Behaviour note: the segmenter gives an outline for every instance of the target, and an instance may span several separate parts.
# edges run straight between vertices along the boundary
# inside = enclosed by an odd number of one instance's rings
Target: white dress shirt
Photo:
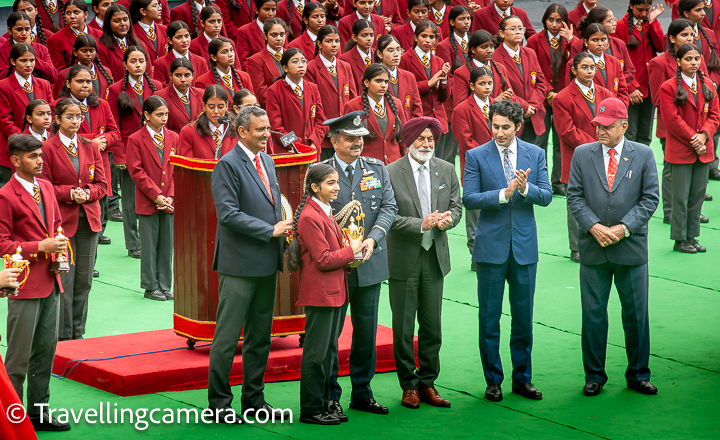
[[[33,84],[32,77],[33,79],[32,75],[29,75],[27,79],[24,78],[15,71],[14,72],[15,77],[22,89],[23,88],[24,88],[26,82],[30,81],[30,86],[32,89]]]
[[[60,131],[58,131],[58,135],[61,142],[65,147],[69,147],[71,141],[74,145],[74,149],[73,151],[76,155],[78,150],[78,145],[77,134],[72,138],[70,138],[66,136]]]
[[[147,131],[148,131],[152,139],[153,138],[154,140],[154,136],[157,134],[160,134],[163,138],[164,140],[164,128],[161,128],[160,132],[156,132],[151,128],[149,124],[146,124]]]
[[[296,87],[299,86],[302,92],[304,97],[304,90],[303,79],[301,78],[298,84],[293,83],[289,78],[289,77],[286,76],[285,79],[286,83],[290,86],[292,91],[294,92]]]
[[[379,102],[381,106],[381,110],[385,108],[384,97],[381,96],[381,97],[380,101],[376,102],[373,98],[368,95],[368,99],[370,110],[370,111],[374,111],[375,109],[376,104]]]
[[[689,77],[681,73],[681,77],[686,85],[690,88],[692,89],[692,85],[695,84],[696,86],[696,90],[699,90],[699,86],[697,84],[697,74],[693,75],[693,77]]]
[[[33,197],[34,193],[33,189],[36,184],[37,186],[37,181],[34,176],[32,182],[30,182],[22,178],[16,173],[14,175],[15,179],[19,181],[19,182],[26,191]],[[39,189],[39,184],[38,187]]]
[[[310,197],[314,202],[318,204],[325,214],[329,217],[331,216],[332,209],[331,205],[324,203],[314,196]]]
[[[501,18],[505,12],[508,16],[512,15],[511,7],[509,7],[505,10],[500,9],[497,5],[497,4],[494,3],[494,8]]]
[[[430,203],[432,204],[432,201],[430,201],[431,192],[430,173],[430,162],[432,158],[427,161],[423,164],[420,164],[412,155],[408,155],[411,166],[413,172],[413,176],[416,184],[416,188],[419,194],[420,193],[419,180],[419,169],[421,165],[424,165],[426,168],[426,189]],[[433,209],[430,206],[429,209]]]
[[[337,67],[336,63],[337,57],[334,57],[332,61],[327,60],[322,54],[319,54],[320,59],[323,64],[328,71],[330,71],[330,66],[334,66],[333,67],[337,75]]]
[[[254,168],[255,166],[255,158],[257,155],[255,154],[250,150],[240,141],[238,141],[238,144],[248,157],[253,165]],[[262,160],[260,158],[259,162],[262,169],[269,183],[269,175],[265,166]]]
[[[590,83],[590,87],[587,87],[582,84],[575,78],[574,82],[583,94],[587,96],[589,91],[592,90],[593,92],[593,98],[595,93],[594,88],[594,83],[592,80]]]
[[[513,170],[517,171],[517,159],[518,151],[517,138],[515,137],[510,145],[506,147],[502,147],[496,143],[497,148],[500,155],[501,164],[503,165],[503,172],[504,170],[504,156],[506,148],[510,151],[509,156],[510,161],[513,167]],[[504,189],[501,189],[499,193],[499,203],[502,204],[508,203],[507,202]],[[529,185],[530,184],[526,184],[524,191],[519,194],[524,197],[527,196]]]
[[[223,139],[225,135],[225,131],[224,124],[222,124],[218,127],[215,126],[212,122],[208,122],[210,131],[214,140],[214,134],[217,129],[221,130],[220,131],[220,139],[221,143]]]
[[[189,57],[188,52],[190,51],[187,51],[185,55],[183,55],[178,52],[174,49],[172,49],[172,52],[175,58],[175,59],[180,58],[184,58],[189,60]]]
[[[131,88],[134,88],[136,83],[140,82],[140,89],[142,90],[144,86],[144,75],[140,77],[140,81],[136,81],[133,77],[128,75],[128,82]]]
[[[607,174],[609,165],[610,157],[609,151],[610,147],[603,145],[602,144],[603,152],[604,165],[606,176]],[[615,150],[615,155],[619,165],[619,160],[621,156],[625,140],[624,136],[614,148]],[[617,178],[620,176],[616,176],[616,180]]]
[[[517,50],[515,50],[511,49],[507,44],[503,43],[503,46],[506,51],[507,51],[511,58],[515,58],[514,57],[516,54],[520,60],[521,58],[520,46],[519,45]]]
[[[372,49],[370,52],[366,53],[365,53],[361,50],[359,46],[356,45],[355,47],[360,55],[362,61],[365,62],[366,58],[369,58],[371,63],[373,62],[373,58],[371,55]]]
[[[43,142],[43,137],[44,137],[46,141],[49,137],[46,129],[43,133],[37,133],[30,127],[29,126],[29,131],[32,136],[38,140],[42,142]]]

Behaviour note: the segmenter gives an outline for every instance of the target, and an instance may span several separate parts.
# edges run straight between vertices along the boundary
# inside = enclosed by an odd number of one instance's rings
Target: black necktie
[[[352,184],[354,178],[353,171],[353,166],[351,165],[347,165],[346,169],[348,179],[352,186]]]

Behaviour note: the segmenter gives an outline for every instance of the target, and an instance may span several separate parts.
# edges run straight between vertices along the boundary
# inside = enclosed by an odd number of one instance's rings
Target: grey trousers
[[[137,215],[135,211],[135,185],[128,171],[118,169],[121,187],[123,221],[125,245],[127,250],[135,250],[142,249],[138,232]]]
[[[70,238],[70,243],[73,250],[75,264],[70,266],[70,272],[60,275],[64,292],[60,300],[59,327],[58,337],[64,339],[76,339],[84,336],[87,316],[89,294],[92,287],[92,274],[95,264],[99,233],[91,230],[87,219],[84,215],[79,217],[78,227],[74,236]]]
[[[120,196],[118,192],[118,188],[120,184],[119,170],[117,168],[114,163],[114,156],[112,152],[108,153],[108,157],[110,168],[110,183],[112,190],[112,195],[108,199],[108,211],[112,211],[119,208],[120,200]],[[105,173],[107,178],[108,172],[106,169]]]
[[[672,196],[671,173],[670,164],[664,160],[663,163],[663,167],[661,179],[661,184],[663,219],[670,221],[672,208]],[[660,141],[663,152],[665,151],[666,138],[661,138]]]
[[[569,203],[566,203],[567,211],[567,221],[568,229],[569,247],[572,252],[579,252],[578,237],[578,224],[570,209]],[[567,184],[564,184],[565,190],[567,194]]]
[[[392,313],[393,349],[398,378],[403,391],[433,388],[440,371],[439,353],[442,343],[441,316],[443,289],[443,276],[437,258],[434,246],[427,251],[421,248],[419,262],[406,280],[389,279],[389,296]],[[418,367],[416,371],[415,352],[413,343],[416,315],[418,323]]]
[[[467,245],[471,255],[472,255],[476,233],[477,221],[479,216],[480,210],[467,210],[464,216],[466,225]]]
[[[239,339],[242,331],[244,338],[242,347],[243,375],[241,404],[243,410],[260,407],[265,403],[264,394],[264,375],[271,346],[271,334],[277,286],[277,273],[263,277],[238,277],[219,273],[219,301],[216,320],[216,328],[210,351],[208,397],[210,409],[219,409],[230,408],[233,398],[230,383],[230,374]]]
[[[559,136],[554,126],[553,111],[553,107],[545,107],[546,113],[544,120],[546,131],[537,137],[539,147],[543,149],[546,153],[546,158],[551,129],[552,131],[552,142],[553,146],[552,151],[552,169],[550,179],[553,190],[558,190],[563,187],[563,183],[560,181],[562,168],[560,144]]]
[[[650,145],[652,138],[652,130],[655,117],[655,108],[652,102],[650,94],[644,98],[642,103],[636,104],[630,104],[628,107],[628,127],[625,136],[628,140],[641,143],[646,145]]]
[[[333,386],[332,377],[332,366],[338,352],[338,340],[340,333],[340,323],[344,318],[341,307],[313,307],[307,306],[305,310],[305,340],[302,354],[300,388],[301,415],[313,415],[322,413],[327,411],[330,398],[330,391]]]
[[[707,187],[709,171],[709,164],[697,160],[692,164],[670,164],[672,196],[671,231],[671,239],[677,241],[684,241],[690,238],[697,238],[700,234],[700,222],[699,218]]]
[[[59,302],[60,292],[59,286],[55,285],[53,292],[48,297],[37,299],[8,299],[7,336],[7,349],[5,364],[10,381],[22,401],[24,394],[23,387],[27,376],[27,384],[26,408],[29,415],[39,415],[40,409],[34,405],[49,403],[49,384],[57,342]]]
[[[452,127],[450,122],[448,120],[448,133],[444,136],[446,137],[443,154],[440,158],[454,165],[456,160],[459,148],[455,137],[452,131]]]
[[[141,288],[148,290],[170,291],[172,284],[174,214],[160,211],[152,215],[138,215],[140,243],[142,248],[141,263]]]

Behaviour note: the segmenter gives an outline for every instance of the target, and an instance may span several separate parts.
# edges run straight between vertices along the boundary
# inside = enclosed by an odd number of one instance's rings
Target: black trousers
[[[2,188],[12,177],[14,173],[14,170],[3,166],[0,166],[0,188]]]
[[[628,108],[628,127],[625,136],[628,140],[641,143],[649,146],[652,140],[652,130],[655,112],[655,108],[652,103],[651,97],[648,93],[648,96],[644,98],[642,103],[636,104],[630,104]]]
[[[519,138],[524,141],[537,146],[539,142],[540,135],[537,134],[534,128],[531,117],[524,119],[524,127],[522,133]]]
[[[138,229],[138,224],[137,215],[135,211],[135,185],[128,171],[126,170],[118,170],[121,184],[123,222],[125,245],[127,250],[136,250],[141,249],[141,244]]]
[[[112,190],[112,195],[108,199],[108,211],[119,210],[120,204],[120,195],[118,191],[120,187],[120,174],[117,168],[114,163],[114,158],[113,153],[109,152],[108,156],[110,168],[110,174],[111,180],[110,182]],[[106,179],[108,174],[106,171]]]
[[[173,245],[174,223],[174,214],[161,211],[152,215],[138,215],[140,241],[142,246],[141,265],[141,288],[148,290],[160,290],[164,292],[170,291],[172,282]]]
[[[690,238],[697,238],[700,234],[700,223],[699,219],[707,187],[709,170],[709,163],[703,163],[697,160],[692,164],[670,164],[672,196],[671,229],[671,240],[684,241]]]
[[[552,129],[552,142],[553,146],[552,151],[552,168],[550,178],[552,188],[556,191],[563,188],[563,184],[560,180],[562,171],[560,143],[559,136],[554,128],[553,107],[545,107],[546,113],[544,120],[546,131],[537,137],[538,144],[537,145],[545,151],[547,159],[548,144],[550,139],[550,133]]]

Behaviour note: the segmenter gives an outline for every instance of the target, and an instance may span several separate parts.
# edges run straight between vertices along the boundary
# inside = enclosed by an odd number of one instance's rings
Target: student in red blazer
[[[222,16],[226,18],[223,21],[223,26],[227,37],[233,41],[237,41],[237,33],[239,28],[251,22],[254,16],[254,12],[249,6],[248,2],[236,0],[219,0],[214,3],[221,10]]]
[[[305,30],[302,35],[292,41],[288,46],[288,48],[296,47],[302,50],[309,62],[315,59],[315,52],[316,48],[315,41],[321,28],[326,25],[326,15],[327,11],[321,3],[315,2],[308,2],[303,9],[303,19]]]
[[[170,8],[168,4],[167,0],[158,0],[160,13],[155,21],[156,24],[161,25],[167,26],[171,22],[170,17]],[[123,6],[129,10],[131,1],[129,0],[118,0],[117,3]],[[99,1],[95,0],[93,1]]]
[[[106,10],[106,20],[104,24],[103,33],[98,40],[98,57],[102,63],[110,72],[113,78],[117,80],[125,75],[124,56],[127,49],[133,46],[137,46],[143,49],[147,55],[148,51],[148,50],[142,42],[136,36],[130,22],[130,17],[128,12],[123,6],[116,3]],[[152,64],[147,56],[147,71],[152,74]]]
[[[188,24],[193,40],[201,34],[202,30],[199,25],[199,22],[202,9],[206,7],[215,5],[212,1],[206,1],[188,0],[174,7],[170,11],[170,22],[181,21]],[[226,36],[224,29],[223,30],[220,35]]]
[[[40,26],[49,31],[56,33],[65,26],[65,21],[57,0],[40,0],[36,2],[38,20],[36,20]]]
[[[568,12],[568,26],[572,25],[572,32],[575,37],[580,37],[580,32],[578,28],[582,18],[587,17],[588,13],[597,6],[597,0],[579,0],[576,7]]]
[[[204,89],[213,84],[217,84],[222,86],[227,90],[228,96],[234,96],[235,92],[241,89],[246,88],[253,92],[253,89],[250,77],[247,73],[237,69],[236,57],[232,43],[228,38],[220,37],[213,40],[209,46],[209,52],[210,70],[198,78],[196,82],[197,88]]]
[[[268,43],[266,40],[268,31],[272,32],[277,38],[280,33],[284,34],[282,47],[286,47],[287,29],[285,22],[279,19],[277,21],[273,20],[273,24],[281,24],[282,32],[276,29],[272,31],[265,29],[265,23],[269,20],[275,18],[275,0],[259,0],[255,2],[255,11],[257,18],[239,28],[237,32],[236,45],[242,69],[248,71],[248,59],[252,56],[262,51]]]
[[[676,3],[680,18],[685,18],[693,24],[694,42],[701,50],[701,54],[705,60],[710,79],[716,84],[720,83],[720,58],[717,53],[718,47],[718,43],[712,29],[705,27],[707,18],[704,0],[683,0]],[[713,162],[716,170],[717,166],[716,162]],[[714,137],[714,140],[718,139]]]
[[[41,99],[30,101],[26,108],[24,118],[24,128],[21,134],[26,134],[31,135],[42,143],[50,137],[49,129],[52,123],[52,110],[49,103]]]
[[[267,20],[265,27],[267,31],[265,34],[266,44],[254,55],[247,60],[248,70],[257,99],[261,107],[265,108],[267,97],[267,90],[283,72],[280,63],[286,40],[286,28],[284,23],[279,18],[272,18]],[[255,25],[251,22],[250,26]]]
[[[544,123],[545,113],[544,101],[546,96],[547,84],[534,51],[521,45],[523,38],[522,34],[517,30],[523,23],[516,15],[501,20],[499,36],[503,42],[498,49],[494,58],[506,67],[508,74],[508,78],[515,100],[521,104],[523,108],[525,119],[520,137],[524,141],[537,145],[537,138],[546,131]],[[514,33],[509,29],[516,29]]]
[[[8,300],[8,321],[6,367],[15,392],[31,408],[36,408],[38,404],[48,404],[50,378],[57,340],[57,322],[60,293],[62,289],[59,276],[50,270],[50,265],[57,253],[67,253],[67,239],[57,240],[53,238],[62,221],[51,183],[40,178],[42,166],[42,143],[30,136],[22,135],[15,138],[10,145],[15,174],[7,185],[0,189],[0,254],[14,254],[20,246],[23,259],[29,261],[32,269],[17,295]],[[66,431],[71,427],[52,418],[41,422],[38,415],[29,418],[36,430]],[[23,393],[26,376],[28,381],[27,396]]]
[[[65,84],[68,71],[76,64],[80,64],[90,69],[93,89],[98,97],[106,97],[109,86],[115,81],[96,56],[97,52],[97,44],[94,38],[89,35],[84,35],[76,38],[73,49],[73,55],[71,59],[71,67],[61,70],[58,74],[58,78],[53,87],[53,96],[56,100]]]
[[[450,8],[447,4],[445,0],[430,0],[430,7],[428,19],[435,23],[439,30],[439,36],[438,41],[441,41],[450,35],[451,27],[448,20]]]
[[[169,115],[168,121],[165,127],[179,135],[183,128],[198,118],[202,111],[202,102],[203,90],[192,86],[194,75],[194,69],[190,61],[184,58],[179,58],[172,61],[170,72],[170,83],[166,88],[156,93],[156,95],[164,99],[168,105]]]
[[[282,0],[277,3],[276,16],[284,21],[288,28],[288,41],[291,41],[299,37],[302,33],[302,26],[303,22],[302,15],[302,11],[298,9],[298,5],[304,6],[306,2],[305,0]]]
[[[45,29],[39,21],[36,23],[36,19],[38,19],[38,8],[36,0],[17,0],[13,2],[12,9],[13,12],[25,12],[30,17],[31,23],[31,40],[34,42],[38,42],[44,46],[47,46],[47,40],[55,33],[49,29]],[[9,37],[9,33],[5,33],[1,38],[7,39]]]
[[[168,47],[167,32],[167,27],[158,23],[161,19],[161,13],[159,0],[134,0],[129,11],[133,25],[134,32],[137,37],[145,46],[148,51],[150,61],[153,65],[157,59],[167,54]]]
[[[232,121],[228,124],[220,123],[219,119],[225,117],[230,108],[231,103],[225,89],[217,85],[210,85],[202,96],[202,111],[197,120],[181,129],[177,155],[193,158],[206,159],[218,159],[234,148],[237,143],[237,131]],[[218,152],[218,144],[220,147]]]
[[[337,118],[345,113],[344,109],[349,101],[356,97],[356,88],[351,68],[349,64],[337,58],[340,47],[340,40],[338,30],[333,26],[328,25],[321,28],[317,37],[317,42],[320,52],[316,58],[308,64],[308,70],[304,78],[318,87],[325,117],[329,119]],[[334,152],[330,139],[326,136],[322,143],[322,151],[318,151],[320,160],[324,160],[332,156]]]
[[[403,50],[407,51],[412,49],[414,45],[414,29],[421,21],[429,19],[428,18],[430,7],[428,0],[409,0],[407,6],[407,14],[408,18],[407,23],[394,27],[391,33],[397,39]]]
[[[61,70],[70,66],[70,62],[74,43],[77,36],[81,34],[91,35],[98,40],[102,33],[88,27],[85,23],[88,16],[89,10],[86,2],[82,0],[70,0],[65,3],[65,19],[67,24],[58,32],[48,39],[48,49],[53,63],[57,70]]]
[[[303,79],[306,72],[306,61],[300,49],[288,49],[283,55],[281,62],[284,72],[278,80],[268,88],[266,109],[272,129],[282,133],[294,132],[300,143],[311,146],[319,150],[327,133],[327,128],[322,124],[326,119],[324,113],[319,91],[316,85]],[[282,144],[278,141],[273,144],[274,153],[279,153]]]
[[[0,81],[0,135],[0,166],[6,169],[2,171],[4,176],[13,169],[7,147],[9,136],[21,133],[23,125],[23,118],[27,104],[34,99],[43,99],[48,102],[52,102],[52,93],[50,84],[45,80],[32,76],[35,55],[33,47],[25,43],[17,43],[10,52],[10,63],[15,66],[15,71],[6,78]],[[23,88],[27,83],[27,90]]]
[[[355,111],[361,110],[365,113],[367,129],[370,131],[370,135],[364,137],[364,146],[363,151],[364,155],[378,159],[387,165],[402,157],[405,153],[406,148],[401,139],[401,128],[408,119],[400,101],[389,93],[389,72],[380,64],[373,64],[366,69],[363,79],[363,94],[345,104],[344,109],[345,114]]]
[[[377,39],[381,36],[390,33],[393,27],[389,24],[386,24],[384,18],[372,12],[374,3],[370,0],[353,0],[353,4],[356,8],[355,12],[342,18],[338,23],[338,27],[340,34],[341,44],[344,46],[351,41],[354,34],[353,25],[358,20],[370,21],[373,27],[375,38],[371,47],[375,48]]]
[[[373,46],[375,42],[374,33],[371,25],[366,20],[357,20],[353,26],[353,39],[349,44],[345,46],[344,52],[339,58],[351,66],[354,77],[356,88],[356,93],[360,94],[362,90],[361,81],[365,68],[373,62]]]
[[[171,290],[172,274],[174,190],[174,167],[169,161],[170,155],[176,153],[178,145],[178,135],[164,128],[168,117],[168,106],[161,97],[152,96],[143,102],[143,113],[146,125],[128,139],[127,164],[128,170],[135,184],[135,209],[139,222],[138,228],[142,247],[141,268],[141,288],[145,289],[145,298],[162,301],[175,299]]]
[[[57,72],[46,47],[38,42],[33,42],[30,37],[31,35],[31,19],[23,12],[14,12],[7,18],[7,24],[9,31],[9,39],[0,45],[0,74],[7,73],[10,66],[9,55],[13,45],[17,43],[26,43],[31,44],[36,53],[36,63],[34,71],[34,76],[47,80],[52,84],[57,80]]]
[[[298,272],[298,298],[296,304],[305,307],[305,324],[306,336],[301,365],[301,422],[328,425],[342,423],[335,415],[327,413],[327,402],[330,398],[329,389],[326,385],[332,374],[332,364],[337,355],[338,340],[341,320],[345,318],[341,307],[348,302],[347,266],[355,260],[354,254],[362,249],[361,238],[349,239],[346,247],[342,232],[332,215],[331,201],[337,199],[339,188],[338,172],[329,164],[317,164],[308,170],[304,191],[305,195],[298,208],[293,223],[293,238],[288,249],[288,269]]]
[[[88,27],[95,29],[101,32],[103,28],[106,10],[116,2],[113,0],[91,0],[91,7],[94,14],[94,18],[88,23]],[[126,10],[128,7],[126,5]]]
[[[499,33],[501,20],[506,16],[516,16],[521,22],[521,24],[525,29],[524,35],[526,40],[536,33],[526,13],[523,9],[511,6],[513,2],[512,0],[495,0],[493,4],[478,10],[474,13],[472,23],[472,32],[482,29],[486,30],[494,35]]]
[[[210,68],[209,45],[214,39],[221,38],[225,38],[223,34],[222,19],[220,11],[216,6],[208,6],[201,12],[199,25],[200,35],[191,42],[189,51],[208,61],[208,66]],[[235,68],[241,71],[241,64],[239,58],[235,57]],[[234,52],[237,52],[235,44],[229,40]]]
[[[378,41],[378,45],[375,54],[375,62],[380,63],[390,71],[390,81],[389,88],[392,95],[400,100],[406,115],[409,119],[422,116],[423,112],[422,103],[415,78],[411,73],[398,67],[401,61],[401,48],[397,38],[391,35],[384,35]]]
[[[209,70],[207,60],[189,51],[191,40],[189,26],[185,23],[180,21],[176,21],[169,24],[166,31],[167,40],[169,45],[167,54],[157,59],[153,65],[153,78],[168,85],[171,81],[170,76],[170,66],[173,61],[178,58],[184,58],[190,61],[194,69],[193,82],[194,86],[197,78],[205,73]]]
[[[92,279],[99,234],[102,228],[99,199],[105,197],[108,188],[102,159],[96,146],[78,134],[84,114],[77,101],[66,97],[55,104],[55,136],[46,141],[43,146],[43,177],[53,184],[55,196],[59,203],[64,233],[69,239],[73,252],[74,264],[70,264],[70,271],[60,275],[64,291],[60,309],[59,340],[81,339],[84,335],[87,316],[88,297],[92,286]]]
[[[378,3],[376,2],[370,2],[374,5],[372,11],[377,15],[382,17],[386,22],[389,21],[393,28],[397,26],[402,25],[406,17],[401,14],[400,3],[402,2],[394,1],[382,1]],[[344,7],[341,16],[346,16],[355,13],[356,9],[353,4],[353,0],[344,0]],[[407,8],[407,0],[405,0],[405,3],[404,7]],[[343,3],[341,0],[339,3]]]

